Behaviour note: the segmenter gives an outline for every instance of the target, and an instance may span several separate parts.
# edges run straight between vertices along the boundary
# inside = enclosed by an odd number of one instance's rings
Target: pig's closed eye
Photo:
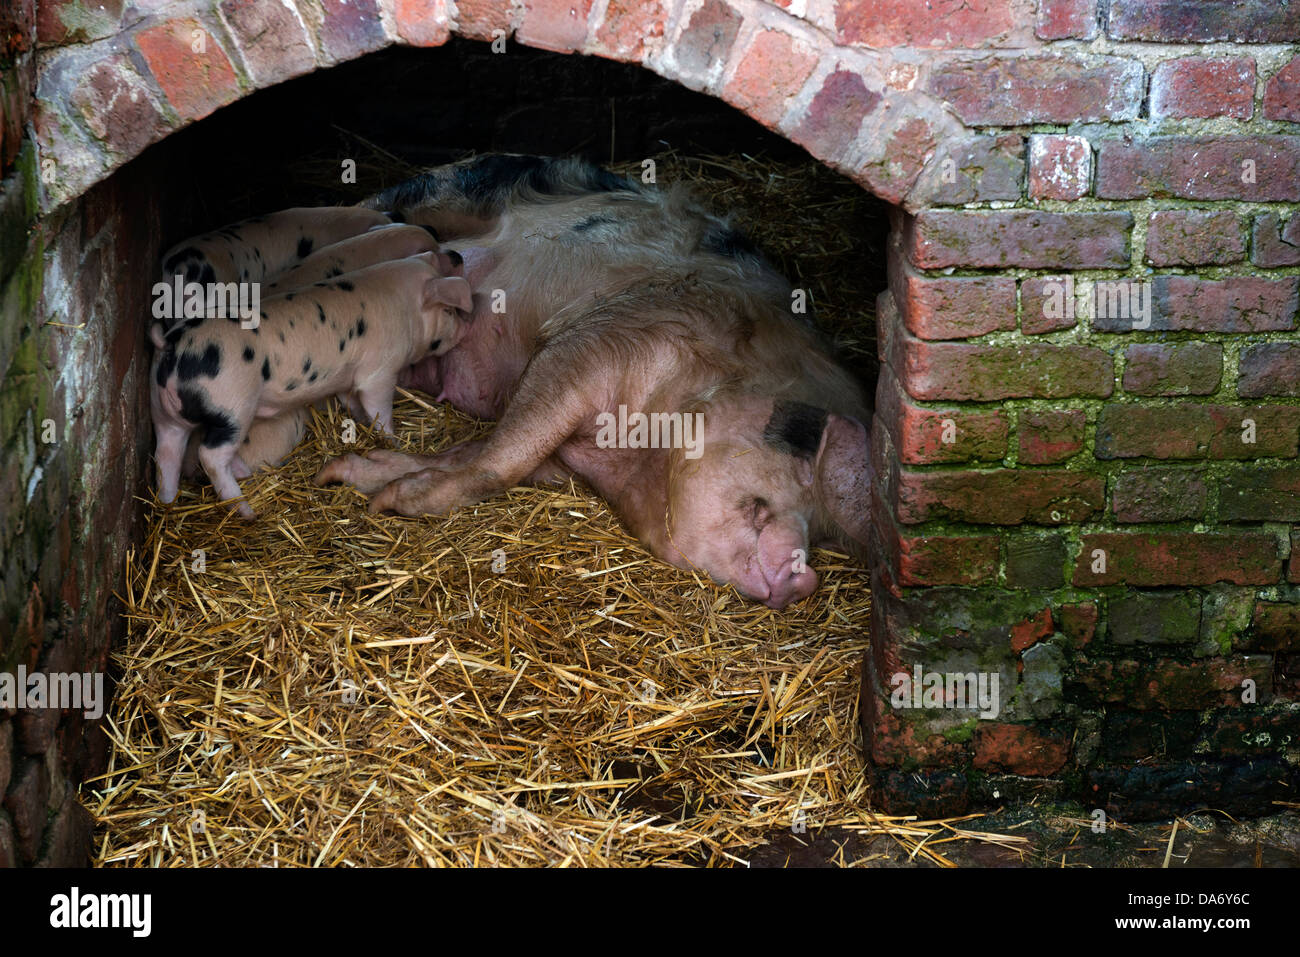
[[[765,499],[759,497],[751,500],[747,503],[746,510],[749,514],[750,522],[754,528],[760,529],[771,520],[771,510]]]
[[[441,343],[441,339],[437,339],[432,342],[429,348],[429,351],[436,351],[440,347]]]

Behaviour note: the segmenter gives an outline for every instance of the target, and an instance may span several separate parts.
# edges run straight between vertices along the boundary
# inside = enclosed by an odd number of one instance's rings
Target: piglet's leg
[[[165,503],[171,503],[177,496],[182,463],[191,429],[175,424],[155,425],[156,447],[156,457],[159,485],[159,499]]]
[[[396,375],[373,378],[357,386],[357,397],[364,411],[365,421],[374,423],[386,436],[395,437],[392,422],[392,406],[396,381]]]
[[[232,469],[238,446],[233,444],[214,447],[202,446],[199,451],[199,459],[212,484],[215,491],[220,499],[237,501],[236,507],[241,516],[248,519],[254,518],[255,514],[243,496]]]
[[[596,410],[588,394],[601,394],[602,373],[611,370],[610,358],[579,350],[553,349],[540,351],[529,365],[514,398],[493,433],[485,441],[479,455],[470,462],[451,470],[432,468],[392,482],[370,501],[371,512],[394,511],[404,515],[443,514],[457,507],[471,504],[518,484],[539,470],[559,447],[582,423],[594,421]],[[585,383],[581,389],[566,384]]]

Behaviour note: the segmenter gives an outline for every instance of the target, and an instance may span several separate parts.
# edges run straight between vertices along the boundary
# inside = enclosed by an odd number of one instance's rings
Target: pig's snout
[[[794,602],[804,599],[816,590],[818,583],[818,574],[801,559],[790,557],[778,568],[770,572],[765,567],[764,574],[769,590],[768,596],[762,600],[764,604],[779,610]]]

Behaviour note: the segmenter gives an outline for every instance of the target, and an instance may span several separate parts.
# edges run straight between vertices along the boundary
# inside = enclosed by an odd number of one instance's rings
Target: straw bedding
[[[248,525],[214,504],[211,489],[189,485],[170,509],[149,501],[151,531],[127,569],[128,640],[114,658],[120,684],[106,724],[113,744],[109,773],[83,787],[82,799],[98,817],[97,862],[109,866],[735,865],[775,834],[811,834],[831,824],[893,835],[923,859],[946,864],[937,845],[970,834],[948,824],[885,818],[872,813],[861,767],[857,704],[860,663],[867,646],[870,599],[866,572],[835,551],[813,554],[823,584],[812,598],[780,614],[656,560],[622,529],[602,500],[581,485],[517,490],[446,518],[371,517],[355,490],[313,488],[309,478],[328,456],[379,444],[375,435],[344,446],[340,410],[314,414],[312,435],[282,467],[242,482],[260,519]],[[863,214],[845,188],[830,200],[825,171],[741,161],[673,159],[673,169],[701,180],[718,204],[765,212],[745,224],[787,273],[805,276],[827,326],[859,361],[874,351],[864,270],[845,272],[865,254],[846,223]],[[401,394],[394,414],[403,449],[434,452],[492,428],[415,394]]]

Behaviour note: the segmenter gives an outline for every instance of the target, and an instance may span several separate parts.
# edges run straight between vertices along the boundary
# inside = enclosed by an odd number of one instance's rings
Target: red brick
[[[1223,116],[1239,119],[1249,119],[1253,113],[1255,85],[1255,62],[1251,56],[1224,58],[1185,57],[1161,62],[1153,72],[1150,93],[1150,112],[1153,119],[1174,118],[1207,118]]]
[[[895,341],[899,346],[890,359],[910,395],[922,400],[989,401],[1010,398],[1060,398],[1072,396],[1108,397],[1114,390],[1113,360],[1107,353],[1095,347],[1035,345],[989,346],[926,342],[912,338],[899,329]]]
[[[403,41],[414,46],[431,47],[443,45],[450,36],[448,11],[446,4],[427,0],[394,0],[393,9],[394,22],[399,36]]]
[[[952,266],[991,268],[1122,268],[1130,264],[1129,235],[1133,225],[1133,215],[1127,212],[1056,213],[1030,210],[956,211],[949,210],[925,210],[907,221],[905,245],[910,262],[923,269],[940,269]]]
[[[902,534],[890,521],[880,528],[884,545],[899,586],[976,585],[993,583],[997,575],[999,555],[999,541],[997,535],[963,536],[910,536]]]
[[[1300,277],[1277,278],[1235,277],[1222,280],[1206,280],[1180,275],[1159,275],[1152,280],[1150,294],[1151,313],[1148,331],[1188,331],[1225,333],[1283,331],[1294,329],[1300,302]],[[1134,329],[1134,320],[1121,315],[1111,316],[1097,315],[1092,320],[1093,329],[1109,332],[1127,332]]]
[[[1083,449],[1087,415],[1082,410],[1048,411],[1025,410],[1020,413],[1017,431],[1019,444],[1018,461],[1020,465],[1041,465],[1061,463]]]
[[[961,339],[1014,329],[1016,324],[1016,281],[1013,277],[930,278],[923,276],[897,256],[890,270],[891,286],[908,330],[917,337],[928,340]]]
[[[1061,770],[1069,758],[1072,738],[1070,734],[1053,731],[1041,724],[1033,725],[981,722],[976,726],[972,739],[974,750],[973,764],[976,768],[987,771],[1001,771],[1030,776],[1049,776]]]
[[[1024,140],[1018,133],[1001,133],[996,135],[971,134],[963,136],[943,135],[934,139],[934,147],[929,154],[929,159],[907,199],[910,208],[933,206],[952,206],[996,200],[1020,200],[1025,175]],[[886,151],[886,163],[890,161]]]
[[[1250,468],[1220,476],[1219,519],[1223,522],[1300,522],[1300,468],[1292,467]]]
[[[1007,415],[1003,410],[977,411],[961,408],[938,409],[918,407],[907,397],[890,368],[886,366],[881,369],[877,392],[876,417],[889,429],[901,462],[908,464],[931,464],[977,460],[996,461],[1006,456],[1008,429]]]
[[[1084,534],[1074,574],[1074,584],[1081,587],[1123,584],[1135,586],[1208,585],[1222,581],[1240,585],[1276,584],[1281,578],[1282,562],[1275,537],[1267,533],[1158,533],[1129,532]],[[1092,570],[1098,549],[1105,553],[1105,571]]]
[[[1030,138],[1028,188],[1030,199],[1054,199],[1072,201],[1087,195],[1091,185],[1092,167],[1092,151],[1088,140],[1081,136],[1058,134],[1034,134]]]
[[[645,54],[645,42],[663,37],[667,15],[660,0],[610,0],[602,21],[596,32],[596,39],[592,47],[594,51],[625,62],[640,62]]]
[[[200,119],[238,98],[240,94],[238,83],[231,64],[216,37],[199,20],[179,18],[136,32],[135,42],[165,96],[184,121]],[[192,49],[193,31],[202,31],[206,52],[196,54]]]
[[[1173,344],[1147,343],[1131,345],[1125,351],[1126,364],[1123,379],[1123,390],[1133,394],[1154,396],[1207,395],[1217,392],[1222,374],[1222,348],[1218,343],[1185,342]]]
[[[1040,640],[1048,637],[1054,633],[1054,626],[1051,608],[1044,608],[1042,611],[1011,626],[1010,633],[1010,642],[1013,651],[1018,654],[1031,646]]]
[[[1102,408],[1097,424],[1095,454],[1098,459],[1145,457],[1161,459],[1250,459],[1266,457],[1296,458],[1300,418],[1293,407],[1282,406],[1227,406],[1184,403],[1157,407],[1132,404],[1108,404]],[[1247,427],[1241,424],[1248,420],[1255,422],[1255,443],[1243,441]]]
[[[1036,277],[1023,280],[1021,284],[1021,332],[1026,335],[1044,334],[1074,327],[1078,322],[1078,313],[1067,310],[1063,301],[1057,302],[1058,308],[1050,311],[1055,314],[1049,314],[1048,303],[1062,298],[1063,277]]]
[[[874,0],[837,0],[835,7],[836,42],[843,45],[860,45],[875,49],[898,47],[955,49],[983,47],[1012,31],[1016,24],[1017,5],[1011,0],[974,0],[946,6],[941,14],[929,0],[891,0],[887,4]]]
[[[1283,227],[1278,213],[1261,213],[1255,217],[1252,233],[1252,262],[1257,266],[1272,267],[1300,265],[1300,215],[1293,214]]]
[[[1300,33],[1300,9],[1293,4],[1280,4],[1275,0],[1202,0],[1193,4],[1183,0],[1111,0],[1107,33],[1111,38],[1175,43],[1226,40],[1257,43],[1292,43]]]
[[[1095,636],[1099,617],[1099,610],[1095,602],[1085,602],[1061,605],[1056,611],[1055,618],[1061,631],[1071,642],[1076,649],[1087,646]]]
[[[1300,396],[1300,344],[1291,342],[1277,342],[1243,346],[1239,362],[1238,395],[1251,398],[1269,396]]]
[[[66,45],[91,41],[112,36],[121,30],[124,0],[42,0],[37,6],[37,38],[40,45]],[[4,59],[4,49],[0,46],[0,60]]]
[[[1185,469],[1165,468],[1140,468],[1120,473],[1116,479],[1112,499],[1112,511],[1118,523],[1169,522],[1198,519],[1205,514],[1208,491],[1204,477],[1201,473]]]
[[[1120,139],[1102,140],[1098,145],[1096,196],[1108,199],[1137,199],[1169,197],[1192,199],[1237,199],[1257,201],[1300,201],[1300,136],[1257,135],[1253,136],[1169,136],[1130,140]],[[1254,183],[1243,182],[1250,161],[1254,163]]]
[[[890,766],[900,765],[947,766],[961,761],[965,756],[965,750],[961,744],[949,740],[940,734],[927,734],[922,722],[907,719],[908,711],[895,711],[889,702],[888,695],[892,687],[888,682],[891,675],[881,675],[885,697],[873,692],[864,680],[862,699],[864,708],[871,708],[872,718],[864,723],[867,736],[866,744],[874,764]]]
[[[818,158],[828,159],[841,156],[856,139],[863,120],[880,102],[881,96],[877,91],[868,90],[860,75],[846,70],[838,70],[828,75],[810,105],[807,115],[791,134],[791,138]]]
[[[305,25],[286,5],[262,3],[257,0],[224,0],[220,5],[221,14],[235,40],[247,70],[256,86],[266,87],[314,70],[316,66],[315,56]],[[413,0],[403,0],[398,8],[399,22],[403,11]]]
[[[1159,266],[1170,266],[1236,263],[1245,258],[1246,248],[1241,221],[1235,212],[1230,210],[1159,210],[1149,217],[1145,255],[1147,262]]]
[[[678,38],[674,51],[676,62],[689,74],[701,79],[717,65],[726,62],[742,21],[741,15],[721,0],[705,0],[704,4],[693,13],[689,22]]]
[[[902,524],[915,524],[936,519],[962,521],[978,524],[1013,525],[1028,523],[1048,525],[1083,522],[1102,511],[1105,499],[1105,481],[1100,477],[1078,472],[1055,470],[1018,471],[1014,470],[917,472],[900,468],[896,491],[897,502],[894,513]]]
[[[1160,658],[1154,661],[1077,659],[1071,680],[1099,702],[1119,705],[1136,710],[1201,710],[1217,707],[1242,707],[1243,681],[1249,679],[1254,682],[1261,702],[1270,694],[1272,686],[1271,658],[1265,654],[1211,659],[1190,663]]]
[[[1091,57],[1087,61],[1068,56],[1032,56],[1018,55],[954,61],[933,66],[927,91],[950,105],[967,126],[1012,126],[1039,123],[1068,124],[1083,121],[1119,121],[1136,119],[1143,97],[1144,70],[1140,62],[1114,57]]]
[[[723,99],[770,127],[775,125],[787,109],[789,98],[800,90],[817,63],[817,53],[813,48],[785,33],[775,30],[762,30],[755,36],[723,92]]]
[[[500,30],[508,34],[511,30],[511,0],[457,0],[457,34],[470,39],[487,40],[494,40],[494,31]]]
[[[1300,122],[1300,55],[1293,59],[1268,81],[1265,87],[1263,102],[1263,111],[1266,119],[1294,122]]]
[[[128,158],[133,157],[151,143],[165,135],[169,125],[153,102],[144,82],[135,72],[128,57],[119,54],[97,61],[85,72],[69,98],[70,102],[82,115],[88,127],[104,144],[109,151]]]
[[[318,41],[325,57],[332,62],[345,62],[382,48],[389,44],[374,0],[317,0],[324,15],[318,29]]]
[[[1041,39],[1047,40],[1068,39],[1092,39],[1097,34],[1097,0],[1039,0],[1036,25],[1036,35]]]
[[[888,105],[870,118],[860,135],[870,146],[870,157],[859,167],[857,175],[877,197],[890,204],[901,204],[910,194],[925,165],[925,158],[938,150],[944,132],[932,117],[907,114],[901,111],[890,112]]]
[[[587,36],[587,22],[593,0],[524,0],[524,17],[517,33],[518,40],[529,46],[557,52],[568,53],[582,48]]]

